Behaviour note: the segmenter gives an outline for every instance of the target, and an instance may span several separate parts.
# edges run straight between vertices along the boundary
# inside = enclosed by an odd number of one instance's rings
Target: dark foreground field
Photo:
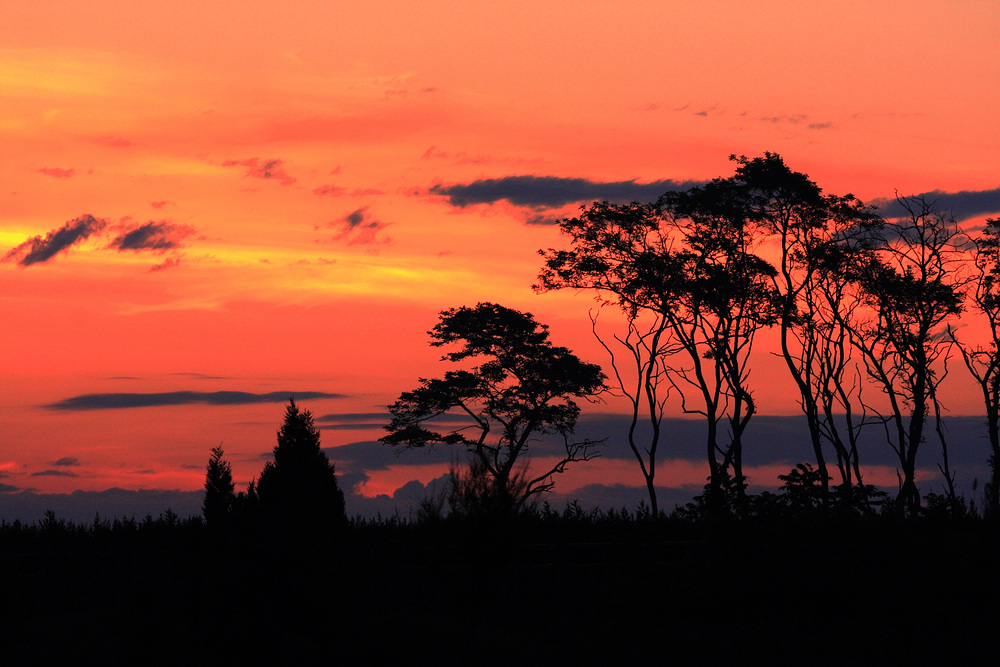
[[[4,529],[0,551],[3,576],[2,651],[4,664],[118,664],[141,665],[214,664],[489,664],[493,665],[630,664],[716,665],[789,664],[993,664],[997,644],[1000,538],[996,529],[980,522],[968,524],[734,525],[704,529],[673,525],[574,528],[558,524],[486,529],[384,525],[355,526],[332,539],[296,536],[286,532],[210,535],[200,522],[121,533]]]

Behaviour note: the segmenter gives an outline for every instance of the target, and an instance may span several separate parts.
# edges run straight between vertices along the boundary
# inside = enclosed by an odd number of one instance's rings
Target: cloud
[[[982,215],[1000,213],[1000,188],[990,190],[970,191],[962,191],[951,193],[935,190],[913,196],[924,198],[929,204],[933,203],[937,211],[952,214],[958,222]],[[900,205],[896,197],[875,199],[871,203],[878,208],[881,215],[892,218],[908,215],[907,211]]]
[[[282,168],[283,161],[278,159],[261,160],[257,157],[243,160],[229,160],[222,162],[223,166],[244,166],[248,168],[245,176],[279,181],[283,185],[291,185],[298,180],[290,175]]]
[[[52,465],[63,467],[75,467],[81,465],[80,461],[74,457],[63,457],[52,463]]]
[[[822,123],[811,123],[808,125],[808,129],[813,130],[819,130],[832,128],[833,124],[830,122],[824,122]]]
[[[166,221],[150,221],[143,224],[132,227],[121,233],[111,241],[109,247],[116,249],[120,252],[128,250],[135,251],[151,250],[163,252],[181,247],[181,241],[196,232],[193,228],[183,225],[176,225]]]
[[[337,463],[339,471],[341,465],[353,471],[364,471],[383,470],[394,465],[408,465],[445,464],[450,463],[456,456],[463,457],[464,453],[461,448],[443,446],[427,447],[416,450],[395,447],[376,441],[361,441],[348,444],[322,448],[329,458]]]
[[[324,430],[344,430],[374,428],[380,428],[389,423],[390,417],[386,411],[376,413],[356,413],[328,414],[316,418],[315,422]]]
[[[525,224],[537,226],[542,226],[555,225],[560,222],[560,218],[543,214],[529,214],[525,219]]]
[[[357,189],[350,191],[343,187],[332,185],[326,185],[314,189],[312,193],[318,196],[340,197],[347,196],[356,197],[378,195],[384,194],[383,190],[371,188]]]
[[[703,185],[704,181],[677,181],[669,179],[640,184],[634,180],[610,182],[592,181],[587,179],[529,175],[477,180],[467,184],[435,185],[428,190],[432,194],[446,197],[451,206],[462,208],[479,204],[491,204],[504,200],[515,206],[542,208],[554,208],[578,202],[600,200],[623,201],[653,201],[666,191],[687,189],[697,185]]]
[[[56,178],[69,178],[78,173],[74,168],[67,169],[51,167],[53,168],[45,167],[37,170],[39,173]]]
[[[807,115],[799,114],[794,115],[766,116],[760,118],[761,121],[774,124],[785,123],[800,124],[808,119]]]
[[[53,470],[45,470],[37,472],[31,474],[31,476],[36,477],[46,476],[65,477],[69,477],[74,478],[79,476],[77,474],[69,471],[61,470]]]
[[[340,186],[330,185],[314,188],[313,193],[318,196],[326,196],[337,197],[346,195],[346,188]]]
[[[331,398],[344,398],[346,395],[320,392],[306,392],[282,391],[259,394],[235,391],[198,392],[190,391],[176,391],[159,393],[112,393],[86,394],[70,397],[42,407],[54,410],[81,411],[92,410],[171,406],[195,404],[226,405],[239,405],[269,403],[282,403],[293,397],[298,400],[307,400]]]
[[[344,241],[349,245],[363,245],[386,244],[392,241],[388,237],[378,238],[378,234],[392,223],[382,222],[372,217],[368,211],[368,207],[362,207],[348,214],[339,220],[328,223],[326,227],[340,230],[331,240],[336,242]]]
[[[148,270],[151,272],[157,272],[177,267],[180,263],[182,257],[179,256],[175,257],[167,257],[162,263],[154,265]]]
[[[173,203],[168,200],[162,200],[150,202],[151,207],[155,209],[160,209],[169,204]]]
[[[30,491],[15,493],[5,493],[0,513],[0,518],[8,520],[37,521],[42,519],[46,510],[51,509],[58,518],[79,523],[88,523],[93,521],[96,515],[106,519],[138,517],[140,519],[146,515],[159,516],[169,508],[182,518],[200,515],[205,491],[151,490],[127,490],[119,488],[111,488],[103,491],[75,491],[70,494],[43,494]]]
[[[35,264],[47,262],[59,253],[67,250],[72,246],[82,242],[92,235],[103,230],[108,223],[104,220],[98,219],[91,215],[86,214],[68,222],[58,229],[48,233],[44,239],[40,236],[32,237],[8,252],[1,261],[5,262],[16,260],[20,266],[25,267]]]

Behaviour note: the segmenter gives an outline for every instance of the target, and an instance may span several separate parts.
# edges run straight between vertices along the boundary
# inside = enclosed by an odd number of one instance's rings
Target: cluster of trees
[[[961,229],[954,218],[921,197],[897,197],[904,215],[887,219],[851,195],[828,195],[804,174],[790,170],[779,155],[768,153],[758,158],[735,157],[735,175],[684,191],[666,193],[653,203],[593,203],[559,225],[570,241],[569,249],[541,251],[545,264],[535,290],[581,289],[597,291],[601,304],[621,309],[626,329],[609,337],[599,331],[597,314],[591,313],[593,331],[609,355],[614,390],[630,402],[633,416],[627,439],[645,481],[653,515],[660,513],[654,488],[658,458],[667,437],[661,425],[672,398],[683,412],[705,419],[708,484],[699,502],[710,511],[747,512],[749,502],[743,464],[744,433],[757,410],[749,364],[758,333],[777,328],[781,355],[798,391],[816,467],[808,469],[811,491],[822,506],[837,502],[867,509],[875,492],[863,479],[857,441],[863,428],[880,428],[898,460],[900,479],[894,510],[911,516],[922,509],[916,481],[917,452],[930,436],[939,440],[947,503],[960,507],[948,456],[940,388],[955,348],[982,390],[990,446],[991,479],[985,484],[987,512],[1000,511],[1000,226],[994,218],[977,233]],[[426,380],[395,402],[384,443],[412,448],[438,443],[464,446],[493,482],[492,491],[517,506],[547,488],[568,463],[590,459],[594,443],[571,441],[579,409],[571,399],[596,396],[606,388],[600,369],[547,342],[547,330],[529,315],[492,304],[446,311],[431,334],[433,346],[460,342],[462,349],[443,358],[454,363],[481,356],[488,361],[470,370],[449,371],[443,379]],[[567,443],[562,462],[512,492],[512,472],[533,436],[556,433]],[[981,316],[992,338],[983,345],[969,345],[956,336],[953,320],[967,310]],[[448,431],[431,425],[447,414],[464,414],[470,421]],[[830,488],[834,468],[840,482]]]
[[[516,514],[533,504],[567,466],[592,459],[603,442],[574,438],[580,399],[591,400],[610,390],[631,404],[631,425],[625,437],[645,481],[652,516],[660,515],[655,486],[658,458],[669,438],[662,421],[673,405],[706,421],[707,486],[689,512],[750,514],[763,500],[749,497],[743,465],[744,433],[758,409],[749,365],[759,332],[776,328],[782,359],[798,391],[815,465],[800,466],[781,478],[792,503],[870,511],[882,493],[864,482],[858,444],[862,429],[879,428],[898,459],[899,485],[893,508],[902,516],[922,511],[916,480],[918,450],[933,436],[939,444],[946,494],[931,498],[936,505],[964,510],[949,463],[941,386],[955,349],[981,390],[986,417],[991,476],[985,485],[985,511],[1000,513],[1000,219],[989,219],[983,230],[963,230],[952,217],[921,197],[896,197],[902,214],[887,219],[854,197],[826,194],[804,174],[790,170],[779,155],[766,152],[761,158],[731,157],[737,165],[733,176],[664,195],[652,203],[595,202],[558,224],[570,241],[568,249],[540,251],[544,261],[536,292],[570,288],[596,291],[600,304],[621,310],[625,329],[609,336],[598,329],[598,313],[591,312],[592,330],[610,358],[611,383],[601,368],[550,342],[548,329],[528,314],[488,302],[444,311],[430,334],[432,347],[452,346],[442,359],[454,365],[441,378],[424,379],[390,406],[391,421],[381,442],[400,448],[458,445],[471,455],[467,474],[453,472],[450,505],[495,514]],[[214,449],[207,469],[204,514],[210,525],[246,515],[334,524],[345,522],[343,497],[308,411],[302,412],[291,401],[271,460],[245,493],[234,494],[231,473],[220,448]],[[562,440],[561,456],[537,471],[527,468],[529,449],[541,437]],[[990,337],[978,346],[959,339],[953,320],[968,310],[978,315]]]
[[[292,398],[286,408],[284,421],[277,433],[277,444],[273,450],[273,460],[267,461],[258,478],[250,482],[246,491],[236,494],[230,464],[225,460],[222,446],[213,448],[207,465],[203,509],[204,518],[210,528],[260,522],[291,527],[337,528],[347,524],[344,496],[338,485],[334,467],[320,447],[320,433],[309,410],[300,410]]]

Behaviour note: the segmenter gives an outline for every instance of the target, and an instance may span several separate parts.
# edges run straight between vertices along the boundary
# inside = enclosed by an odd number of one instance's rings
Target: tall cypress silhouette
[[[204,517],[207,524],[212,527],[221,526],[227,521],[235,501],[233,480],[230,465],[224,458],[224,452],[221,445],[211,450],[211,457],[206,468],[205,495],[202,508]]]
[[[256,488],[261,510],[282,522],[339,525],[346,522],[344,497],[336,481],[335,468],[320,447],[320,433],[309,410],[300,411],[294,400],[290,400],[283,423],[277,434],[278,443],[273,450],[274,460],[267,463],[261,473]]]

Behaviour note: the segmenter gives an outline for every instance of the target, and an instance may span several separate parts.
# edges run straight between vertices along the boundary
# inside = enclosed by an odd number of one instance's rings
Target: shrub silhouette
[[[341,526],[346,524],[344,496],[337,483],[334,466],[320,448],[320,435],[309,410],[300,411],[294,400],[290,400],[283,423],[277,434],[278,443],[273,450],[274,460],[267,462],[256,484],[256,492],[260,508],[266,517],[287,524],[318,524]]]

